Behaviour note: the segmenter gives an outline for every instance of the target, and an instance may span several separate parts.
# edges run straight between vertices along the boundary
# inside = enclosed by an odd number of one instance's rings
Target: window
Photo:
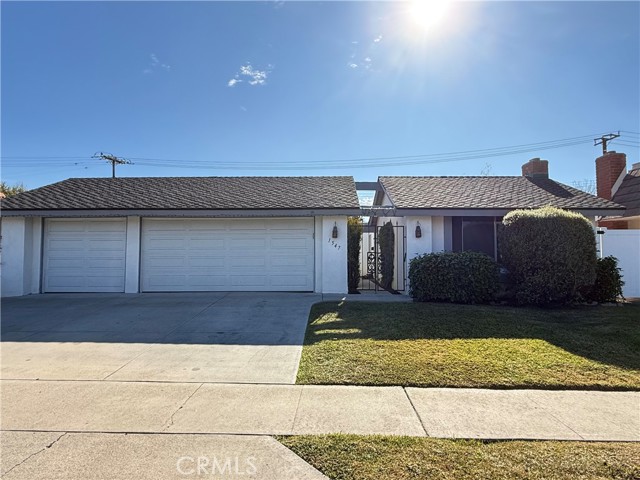
[[[484,253],[495,259],[497,258],[497,224],[501,222],[502,217],[452,217],[452,247],[453,251],[472,251]]]

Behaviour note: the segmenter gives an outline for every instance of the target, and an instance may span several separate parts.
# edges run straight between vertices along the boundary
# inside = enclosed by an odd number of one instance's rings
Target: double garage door
[[[141,227],[139,282],[141,291],[313,291],[314,282],[314,263],[313,218],[281,219],[163,219],[143,218]],[[48,292],[124,292],[127,235],[125,219],[88,220],[84,219],[47,219],[45,227],[43,291]]]

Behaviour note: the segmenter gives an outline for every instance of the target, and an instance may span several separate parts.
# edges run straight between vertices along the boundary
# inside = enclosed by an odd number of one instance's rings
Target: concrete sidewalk
[[[141,480],[199,478],[258,478],[264,480],[322,480],[327,478],[273,438],[264,436],[124,434],[49,432],[0,432],[0,446],[2,450],[2,464],[0,468],[0,477],[5,479],[22,480],[78,479]]]
[[[640,441],[640,392],[547,391],[539,390],[430,389],[393,387],[314,386],[95,381],[57,381],[3,380],[1,396],[2,430],[27,431],[148,433],[247,434],[257,435],[346,433],[427,436],[446,438],[594,440],[607,441]]]

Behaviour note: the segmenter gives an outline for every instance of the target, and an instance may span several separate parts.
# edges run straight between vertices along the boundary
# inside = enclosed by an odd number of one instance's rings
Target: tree
[[[378,241],[380,249],[380,255],[381,285],[384,289],[389,290],[392,288],[394,273],[395,242],[395,238],[393,225],[390,220],[380,228],[378,234]]]
[[[349,293],[356,293],[358,288],[360,277],[360,260],[361,240],[363,228],[360,217],[348,217],[348,224],[347,253],[348,259],[348,287]]]
[[[10,185],[5,182],[3,180],[0,184],[0,197],[7,197],[15,195],[23,192],[27,190],[22,183]]]
[[[572,184],[573,187],[592,195],[596,195],[596,185],[595,180],[589,179],[584,179],[579,181],[573,181]]]

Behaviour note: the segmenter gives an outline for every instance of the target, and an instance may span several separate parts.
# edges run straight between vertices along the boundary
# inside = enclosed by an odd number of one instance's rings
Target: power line
[[[2,156],[0,158],[5,159],[87,159],[93,157],[85,156],[31,156]]]
[[[435,157],[446,157],[477,153],[482,152],[493,152],[530,147],[533,149],[536,147],[544,147],[557,145],[564,146],[568,141],[572,146],[574,141],[586,141],[592,139],[594,134],[576,137],[572,137],[561,139],[523,144],[472,150],[437,153],[430,153],[410,155],[386,156],[324,160],[317,161],[316,163],[333,163],[386,160],[392,160]],[[96,158],[97,154],[91,157],[56,157],[52,156],[40,157],[35,156],[27,157],[3,156],[2,159],[66,159],[70,160],[75,159],[85,160],[91,158]],[[208,161],[204,161],[177,159],[165,159],[141,157],[128,157],[133,160],[137,160],[167,162],[183,162],[187,161],[191,163],[211,163]],[[295,165],[300,162],[275,162],[279,164],[285,164],[289,163]],[[263,160],[259,164],[264,165]]]
[[[136,162],[137,165],[161,167],[173,167],[199,169],[217,169],[222,170],[226,169],[247,170],[281,170],[294,168],[298,170],[341,169],[368,168],[395,166],[402,166],[443,163],[497,157],[550,149],[559,148],[559,146],[550,146],[536,149],[526,149],[498,152],[490,152],[482,154],[463,156],[465,157],[446,157],[422,160],[400,160],[392,162],[379,162],[364,164],[360,163],[350,164],[343,162],[333,165],[322,165],[297,163],[276,166],[275,165],[236,163],[230,163],[221,164],[217,162],[214,166],[210,164],[176,163],[147,162],[141,161]],[[561,145],[562,146],[567,146],[583,144],[585,142],[574,142],[576,143]]]
[[[541,142],[483,149],[436,153],[395,156],[386,156],[325,160],[320,160],[313,163],[316,164],[328,164],[350,162],[372,162],[380,160],[399,160],[425,158],[435,158],[439,157],[448,158],[463,156],[470,154],[489,153],[498,155],[508,149],[507,155],[513,150],[517,153],[522,153],[522,148],[529,147],[526,151],[531,151],[542,149],[554,148],[585,143],[589,143],[594,135],[586,135],[579,137],[574,137],[556,140]],[[135,160],[140,161],[165,162],[187,162],[191,164],[210,164],[209,161],[188,160],[180,159],[167,159],[136,157],[129,157]],[[272,164],[297,166],[301,163],[299,161],[289,162],[281,161],[279,162],[271,162]],[[259,166],[265,166],[265,161],[253,162]],[[233,162],[216,162],[217,165],[224,164],[236,164]]]
[[[225,170],[283,170],[287,169],[306,170],[368,168],[444,163],[520,154],[567,147],[590,143],[595,134],[573,137],[541,142],[482,149],[413,155],[389,156],[326,160],[319,160],[312,163],[305,163],[298,161],[259,161],[247,162],[190,160],[184,159],[167,159],[136,157],[131,157],[139,166],[154,167],[204,169]],[[91,164],[87,161],[91,158],[100,158],[112,163],[112,175],[115,175],[115,165],[120,164],[133,163],[129,160],[122,159],[110,154],[99,153],[91,157],[59,157],[55,156],[39,157],[35,156],[11,157],[1,157],[5,159],[22,159],[19,165],[13,165],[10,160],[8,167],[28,166],[32,167],[52,165],[43,161],[45,159],[66,159],[72,161],[58,164],[59,165],[84,167]],[[621,138],[616,143],[624,145],[628,142],[634,143],[634,139]],[[607,137],[607,142],[613,141]],[[80,160],[75,163],[73,159]],[[607,135],[601,135],[601,139]]]

